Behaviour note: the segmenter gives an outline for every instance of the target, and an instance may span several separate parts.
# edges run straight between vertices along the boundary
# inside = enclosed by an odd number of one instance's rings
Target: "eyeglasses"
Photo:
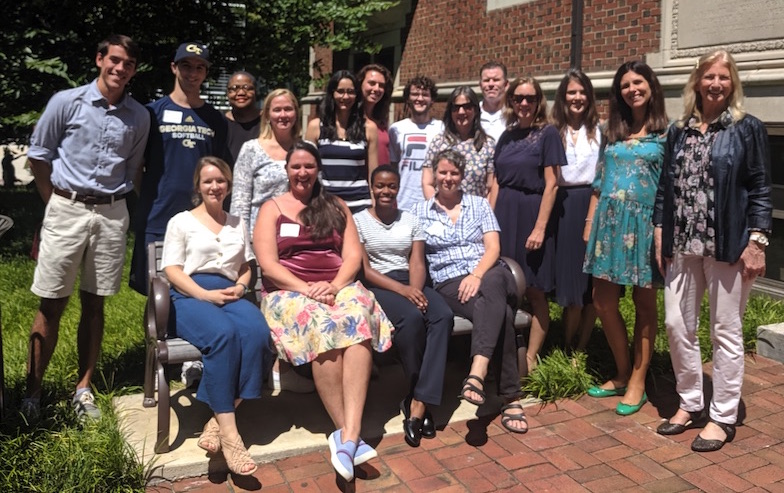
[[[236,85],[228,86],[227,90],[228,90],[229,93],[235,93],[239,91],[240,90],[242,90],[246,92],[250,92],[255,91],[255,87],[253,85],[247,84],[244,84],[240,85]]]
[[[469,111],[473,111],[474,109],[474,105],[470,102],[466,102],[468,103],[458,104],[453,103],[451,110],[453,112],[459,112],[460,108],[467,112]]]
[[[512,97],[513,101],[517,104],[521,104],[524,100],[525,101],[530,104],[534,104],[538,103],[538,99],[540,99],[535,95],[515,95]]]
[[[356,91],[353,89],[338,88],[340,89],[335,89],[335,91],[334,92],[341,96],[348,95],[348,96],[352,96],[356,94]]]

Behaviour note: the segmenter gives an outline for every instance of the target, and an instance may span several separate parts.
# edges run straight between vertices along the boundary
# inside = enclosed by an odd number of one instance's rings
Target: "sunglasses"
[[[517,104],[521,104],[524,100],[525,101],[530,104],[534,104],[538,103],[538,97],[534,95],[515,95],[512,97],[513,101]]]
[[[466,112],[474,110],[474,105],[470,102],[466,102],[468,103],[458,104],[453,104],[451,110],[453,112],[457,112],[461,109],[465,110]]]

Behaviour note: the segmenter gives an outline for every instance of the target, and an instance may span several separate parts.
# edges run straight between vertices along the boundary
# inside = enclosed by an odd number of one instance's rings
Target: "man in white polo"
[[[134,41],[124,35],[111,35],[99,44],[95,60],[99,71],[98,78],[86,85],[59,92],[51,98],[34,130],[28,152],[29,163],[40,195],[47,205],[40,237],[39,255],[31,291],[41,298],[30,333],[26,394],[21,409],[29,419],[39,415],[42,379],[57,343],[60,321],[74,287],[76,276],[80,275],[81,316],[78,328],[77,344],[79,367],[72,405],[79,418],[100,418],[100,412],[95,403],[91,385],[101,345],[104,328],[104,298],[119,291],[125,256],[126,236],[129,220],[125,196],[134,190],[134,179],[141,164],[150,128],[150,116],[147,110],[126,92],[126,86],[136,72],[139,49]]]
[[[502,63],[495,61],[491,61],[483,65],[480,70],[480,86],[483,96],[481,104],[481,112],[480,119],[481,125],[485,132],[492,137],[498,142],[500,136],[506,128],[506,121],[504,113],[505,105],[506,91],[508,87],[507,72],[506,66]]]

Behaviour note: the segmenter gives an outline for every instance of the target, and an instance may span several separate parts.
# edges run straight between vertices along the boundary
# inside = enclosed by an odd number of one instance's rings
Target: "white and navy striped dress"
[[[321,182],[327,191],[341,198],[346,202],[352,213],[358,212],[371,206],[370,192],[368,180],[367,141],[353,142],[342,140],[331,140],[323,138],[323,127],[318,142],[318,149],[322,159],[323,168],[320,174]]]

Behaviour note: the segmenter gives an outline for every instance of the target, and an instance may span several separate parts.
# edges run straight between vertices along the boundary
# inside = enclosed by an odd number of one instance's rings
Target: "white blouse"
[[[214,233],[197,219],[190,211],[184,211],[174,216],[168,223],[162,253],[161,268],[178,265],[183,267],[184,274],[205,273],[221,274],[234,282],[239,276],[239,271],[242,265],[254,258],[245,224],[239,217],[227,213],[226,223],[218,234]]]
[[[589,185],[593,182],[599,157],[601,133],[599,126],[595,129],[594,139],[589,140],[586,127],[583,124],[577,132],[577,143],[573,141],[569,128],[567,127],[565,142],[565,151],[568,165],[560,167],[559,186]]]

